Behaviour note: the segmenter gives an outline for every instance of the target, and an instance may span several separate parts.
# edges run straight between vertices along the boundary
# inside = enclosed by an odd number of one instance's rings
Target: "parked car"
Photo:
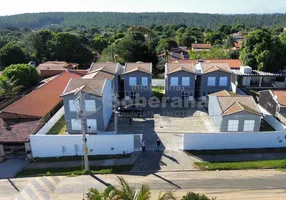
[[[130,105],[122,106],[118,107],[118,111],[121,112],[143,112],[144,110],[143,106],[139,104],[134,104]]]

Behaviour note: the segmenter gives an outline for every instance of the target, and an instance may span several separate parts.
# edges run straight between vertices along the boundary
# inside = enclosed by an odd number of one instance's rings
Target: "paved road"
[[[172,190],[178,198],[189,191],[192,191],[206,194],[210,197],[217,197],[218,200],[255,200],[259,199],[268,200],[286,200],[286,173],[272,170],[251,170],[249,171],[229,171],[203,172],[199,171],[183,172],[161,172],[153,174],[123,175],[124,178],[130,183],[138,188],[143,183],[148,184],[152,190],[153,195],[152,199],[156,199],[155,196],[161,191]],[[38,186],[30,186],[28,192],[24,192],[26,200],[30,198],[29,194],[35,195],[48,194],[52,199],[61,200],[66,199],[75,200],[82,199],[88,188],[95,187],[101,190],[108,184],[116,185],[117,183],[116,175],[100,175],[93,177],[89,176],[69,177],[62,177],[58,183],[51,179],[43,180],[37,180],[36,182],[41,182],[40,186],[47,190],[38,192],[34,191]],[[11,180],[20,191],[19,193],[7,180],[0,180],[0,199],[12,199],[19,196],[20,192],[30,184],[35,182],[35,179],[13,179]],[[38,196],[38,199],[47,199],[42,196]],[[46,187],[43,183],[45,183],[50,186]],[[53,191],[49,191],[49,188],[53,188]]]
[[[0,179],[6,178],[10,178],[15,177],[16,174],[26,165],[28,161],[24,160],[26,159],[18,158],[14,158],[16,159],[9,159],[5,161],[0,163]]]

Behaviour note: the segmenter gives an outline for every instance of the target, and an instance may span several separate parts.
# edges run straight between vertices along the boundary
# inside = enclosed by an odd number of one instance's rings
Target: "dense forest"
[[[90,27],[95,26],[99,27],[114,26],[120,26],[124,25],[131,26],[140,25],[149,27],[153,24],[159,25],[170,24],[183,24],[190,26],[209,28],[215,28],[221,25],[229,25],[242,24],[249,28],[256,27],[286,26],[286,14],[236,14],[232,15],[214,14],[186,13],[128,13],[106,12],[58,12],[54,13],[39,13],[23,14],[8,16],[0,16],[0,28],[14,27],[35,29],[46,28],[53,26],[62,27]]]

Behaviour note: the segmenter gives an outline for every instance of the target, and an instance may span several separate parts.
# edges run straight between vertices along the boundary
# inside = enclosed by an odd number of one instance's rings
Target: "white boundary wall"
[[[189,133],[183,134],[183,150],[205,150],[226,149],[233,149],[256,148],[273,148],[286,147],[286,132],[236,132],[234,133]]]
[[[83,155],[82,140],[82,135],[30,135],[30,141],[33,157],[53,157]],[[127,153],[132,153],[134,150],[134,134],[127,134],[125,135],[87,135],[87,143],[89,151],[88,155],[111,155]]]

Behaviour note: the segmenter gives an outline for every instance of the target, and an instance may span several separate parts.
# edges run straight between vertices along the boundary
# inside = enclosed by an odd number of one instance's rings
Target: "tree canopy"
[[[28,88],[38,83],[39,79],[39,75],[35,67],[32,66],[27,64],[13,64],[15,65],[11,65],[3,70],[3,76],[8,78],[9,79],[17,80],[17,84],[25,87]]]
[[[22,48],[15,44],[9,43],[0,49],[0,65],[2,68],[3,69],[8,66],[12,64],[23,63],[29,62]]]

